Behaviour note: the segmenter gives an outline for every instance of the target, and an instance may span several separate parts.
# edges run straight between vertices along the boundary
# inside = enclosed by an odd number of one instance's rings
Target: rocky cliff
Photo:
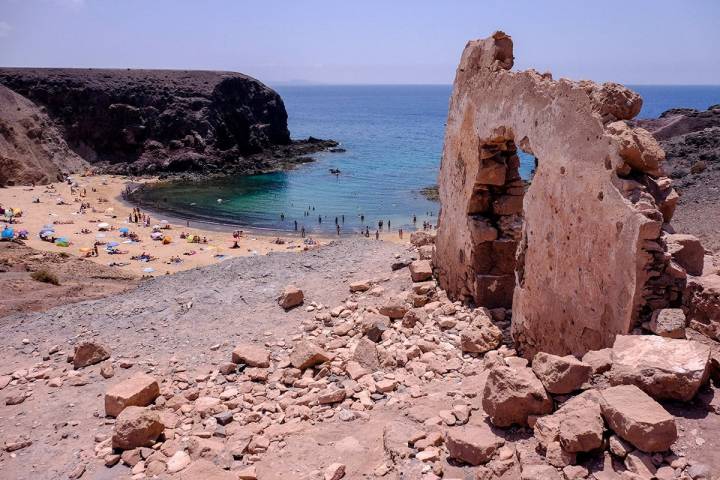
[[[64,174],[86,168],[88,164],[68,147],[60,132],[42,109],[24,97],[0,85],[0,185],[15,184],[46,183],[62,180]]]
[[[234,72],[147,70],[56,69],[0,68],[0,83],[44,108],[62,132],[69,146],[87,161],[117,173],[146,173],[196,171],[205,173],[222,172],[252,172],[270,169],[280,161],[320,149],[326,146],[323,142],[292,142],[287,126],[287,114],[282,100],[276,92],[253,78]]]
[[[674,181],[674,185],[681,195],[676,214],[672,222],[677,230],[694,234],[701,238],[705,246],[715,252],[720,251],[720,236],[716,227],[720,222],[720,164],[720,105],[714,105],[703,111],[691,109],[672,109],[665,112],[657,119],[639,120],[634,123],[648,130],[660,143],[666,153],[665,171]]]

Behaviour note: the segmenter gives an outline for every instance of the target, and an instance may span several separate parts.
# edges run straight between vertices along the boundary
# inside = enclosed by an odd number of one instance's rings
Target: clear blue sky
[[[469,39],[484,37],[500,28],[512,36],[515,43],[516,68],[532,68],[575,79],[613,80],[631,84],[720,84],[720,0],[566,0],[497,1],[431,0],[253,0],[0,0],[0,66],[182,68],[242,71],[269,83],[301,81],[325,83],[451,83],[462,48]]]

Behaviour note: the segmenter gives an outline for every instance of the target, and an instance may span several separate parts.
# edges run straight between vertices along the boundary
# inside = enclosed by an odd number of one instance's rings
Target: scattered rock
[[[120,412],[115,423],[115,429],[112,439],[112,447],[125,450],[145,446],[151,446],[153,443],[163,431],[164,427],[157,413],[142,407],[128,406]]]
[[[287,311],[293,308],[302,304],[304,300],[304,295],[302,290],[295,286],[289,284],[284,290],[280,297],[278,299],[278,304]]]
[[[584,383],[588,381],[593,371],[592,366],[578,360],[571,355],[562,357],[542,352],[535,355],[532,364],[532,369],[540,380],[547,391],[554,394],[567,394],[579,389]]]
[[[149,405],[159,396],[160,392],[158,382],[152,377],[143,373],[140,373],[108,389],[105,395],[105,412],[107,416],[117,417],[126,407],[133,406],[143,407]]]
[[[323,475],[324,480],[338,480],[342,479],[345,475],[345,471],[346,467],[345,464],[339,463],[333,463],[325,469],[324,476]]]
[[[677,431],[674,417],[648,395],[634,385],[621,385],[602,390],[600,404],[603,416],[612,430],[622,438],[641,450],[647,452],[660,452],[668,450],[677,438]]]
[[[482,353],[492,350],[497,349],[500,345],[502,341],[502,331],[493,324],[489,323],[480,327],[471,325],[462,330],[460,336],[461,348],[463,352]]]
[[[582,358],[582,362],[591,366],[594,374],[602,374],[611,369],[612,365],[612,348],[606,348],[604,349],[588,351]]]
[[[685,339],[686,316],[681,308],[668,308],[655,311],[652,316],[649,325],[649,329],[654,333],[663,337],[679,339]]]
[[[232,353],[232,362],[239,364],[244,364],[251,367],[268,368],[270,365],[270,355],[268,351],[262,347],[251,343],[245,343],[237,346]]]
[[[701,276],[703,272],[705,250],[698,238],[692,235],[684,234],[672,234],[667,236],[666,241],[668,245],[668,251],[671,255],[674,261],[684,268],[690,275]]]
[[[423,282],[432,279],[432,268],[431,264],[429,260],[416,260],[409,265],[409,269],[411,274],[411,278],[413,282]]]
[[[505,442],[503,438],[497,435],[486,425],[478,426],[469,425],[457,428],[449,428],[446,434],[445,441],[448,451],[449,457],[466,463],[472,465],[480,465],[488,462],[493,456],[498,448],[502,446]]]
[[[110,357],[110,351],[107,347],[95,342],[83,342],[75,346],[73,358],[73,365],[75,369],[79,369],[102,362]]]
[[[306,341],[301,341],[296,343],[290,356],[290,363],[296,368],[303,370],[330,360],[331,356],[321,348],[312,342]]]
[[[508,427],[514,424],[527,425],[529,415],[544,415],[552,412],[553,404],[541,382],[530,368],[524,367],[514,368],[503,366],[495,366],[489,373],[483,394],[482,403],[483,408],[494,425],[501,427]]]

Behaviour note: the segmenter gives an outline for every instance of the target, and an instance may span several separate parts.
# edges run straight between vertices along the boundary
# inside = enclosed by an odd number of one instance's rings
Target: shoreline
[[[136,204],[122,196],[126,186],[158,182],[156,177],[138,179],[127,176],[103,174],[71,177],[78,185],[73,191],[67,181],[32,187],[28,186],[11,186],[0,189],[0,206],[22,210],[22,215],[16,219],[17,223],[7,224],[17,232],[27,230],[28,236],[24,244],[37,250],[57,253],[61,252],[125,271],[140,277],[168,274],[217,263],[233,257],[263,255],[272,252],[300,252],[322,246],[334,240],[361,236],[355,232],[338,236],[309,232],[306,239],[301,239],[300,233],[217,223],[205,219],[185,218],[177,214],[150,207],[140,206],[141,212],[150,215],[150,226],[127,221]],[[71,244],[65,247],[39,239],[39,230],[52,225],[55,238],[66,237]],[[403,241],[399,239],[396,232],[384,231],[379,240],[409,245],[409,232]],[[158,231],[169,238],[168,243],[151,240],[152,225],[171,226]],[[183,232],[206,239],[206,243],[189,243],[179,235]],[[133,242],[121,235],[120,228],[126,228],[137,235],[139,241]],[[87,256],[95,242],[102,242],[98,247],[99,256]],[[234,230],[242,230],[244,236],[237,238],[238,248],[232,248],[236,239],[231,235]],[[153,260],[141,261],[132,259],[143,254],[149,255]],[[111,247],[113,242],[119,254],[111,254],[106,250]],[[103,223],[109,223],[108,229],[98,227]],[[82,203],[88,204],[88,208],[80,209]],[[372,235],[367,241],[376,241]],[[0,224],[7,225],[3,217]],[[84,189],[86,196],[81,195]]]

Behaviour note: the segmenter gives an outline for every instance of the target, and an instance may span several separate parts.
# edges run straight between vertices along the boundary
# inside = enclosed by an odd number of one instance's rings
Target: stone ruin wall
[[[620,85],[552,79],[551,75],[529,71],[513,72],[513,47],[511,37],[497,31],[490,39],[468,42],[458,68],[450,104],[439,183],[441,207],[434,263],[439,282],[452,298],[488,307],[512,307],[512,332],[517,345],[526,357],[540,351],[558,354],[575,354],[610,346],[616,334],[629,332],[656,309],[679,305],[686,274],[671,263],[664,237],[678,197],[660,168],[665,154],[647,131],[632,128],[625,122],[639,113],[643,101],[637,94]],[[520,179],[518,149],[536,156],[537,168],[530,184]]]

